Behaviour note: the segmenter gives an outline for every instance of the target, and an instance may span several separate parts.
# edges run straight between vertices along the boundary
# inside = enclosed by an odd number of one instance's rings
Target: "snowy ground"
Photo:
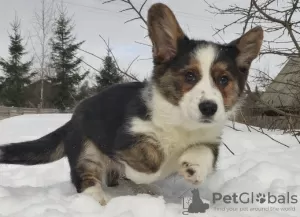
[[[17,217],[77,217],[81,216],[94,217],[168,217],[175,216],[244,217],[248,216],[255,217],[259,216],[268,217],[300,216],[300,147],[295,138],[289,135],[283,135],[279,132],[267,132],[278,140],[291,147],[287,148],[271,140],[266,136],[256,132],[249,132],[244,125],[235,125],[240,131],[236,131],[226,126],[224,131],[223,140],[235,154],[234,157],[223,145],[217,172],[213,175],[199,188],[201,197],[205,203],[210,203],[210,208],[205,213],[191,214],[187,213],[186,209],[190,200],[192,186],[187,184],[179,177],[171,177],[167,180],[155,184],[163,192],[161,196],[156,197],[142,194],[136,196],[124,195],[133,193],[129,185],[110,192],[121,195],[112,199],[107,206],[103,207],[89,197],[77,194],[69,179],[69,167],[65,159],[49,164],[29,167],[12,165],[0,165],[0,216]],[[57,128],[69,120],[70,115],[62,114],[55,115],[29,115],[16,117],[0,121],[0,144],[35,139]],[[244,193],[242,198],[244,202],[253,191],[254,200],[247,203],[235,203],[227,195]],[[213,193],[225,195],[225,201],[213,203],[212,198]],[[262,204],[256,201],[259,192],[271,197],[266,196],[266,201]],[[299,202],[291,203],[292,196]],[[287,192],[290,196],[287,202]],[[273,203],[276,198],[277,202]]]

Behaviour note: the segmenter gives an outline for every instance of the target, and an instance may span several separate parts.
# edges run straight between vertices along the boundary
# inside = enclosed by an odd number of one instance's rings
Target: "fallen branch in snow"
[[[232,155],[235,155],[233,151],[227,146],[225,142],[222,142]]]
[[[245,117],[242,112],[241,110],[240,113],[240,114],[244,121],[247,127],[249,132],[251,132],[250,128],[249,127]]]
[[[228,125],[225,125],[225,126],[230,128],[236,131],[242,131],[240,130],[235,128]]]
[[[272,140],[288,148],[289,148],[291,147],[275,139],[263,131],[262,127],[260,132],[259,130],[258,130],[251,126],[249,126],[249,127],[257,132],[261,133],[265,135],[271,139]]]
[[[288,148],[289,148],[291,147],[275,139],[274,138],[263,131],[263,128],[260,128],[260,130],[255,129],[253,126],[246,124],[248,123],[243,123],[247,126],[248,130],[249,130],[251,129],[250,128],[256,131],[257,132],[261,133],[266,136],[270,138],[272,140]],[[241,131],[242,130],[238,130],[230,126],[226,125],[228,127],[237,131]],[[297,141],[299,141],[296,135],[293,135],[296,137]],[[227,147],[225,144],[224,145]],[[252,131],[250,131],[248,131],[250,132]]]

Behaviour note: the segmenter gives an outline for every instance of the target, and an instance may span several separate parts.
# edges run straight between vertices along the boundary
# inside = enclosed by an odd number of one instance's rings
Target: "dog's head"
[[[257,27],[252,29],[237,39],[228,44],[219,44],[207,41],[190,39],[185,35],[181,28],[172,11],[166,5],[159,3],[152,5],[148,12],[148,26],[149,36],[153,45],[153,57],[154,67],[152,80],[161,95],[170,103],[179,108],[181,114],[187,121],[196,122],[200,124],[217,123],[227,118],[227,114],[231,112],[241,97],[247,79],[250,66],[252,62],[259,54],[263,38],[263,31],[261,27]]]

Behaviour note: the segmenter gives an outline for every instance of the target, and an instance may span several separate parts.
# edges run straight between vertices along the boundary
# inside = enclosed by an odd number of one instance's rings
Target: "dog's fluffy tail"
[[[65,153],[64,147],[63,140],[69,131],[71,127],[71,122],[67,122],[67,123],[54,131],[36,140],[17,143],[13,143],[5,145],[4,146],[0,145],[0,163],[9,164],[32,165],[49,163],[60,159],[64,157]]]

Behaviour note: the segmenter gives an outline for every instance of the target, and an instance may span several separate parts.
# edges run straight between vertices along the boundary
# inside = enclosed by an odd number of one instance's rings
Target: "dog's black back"
[[[145,88],[145,83],[135,82],[130,83],[126,83],[118,85],[113,85],[102,92],[82,102],[76,109],[72,118],[72,121],[84,136],[92,140],[101,150],[105,154],[112,156],[114,152],[127,146],[130,145],[130,141],[131,137],[125,131],[126,124],[128,124],[127,120],[134,116],[140,117],[145,119],[147,116],[147,109],[143,101],[141,93],[143,88]]]

